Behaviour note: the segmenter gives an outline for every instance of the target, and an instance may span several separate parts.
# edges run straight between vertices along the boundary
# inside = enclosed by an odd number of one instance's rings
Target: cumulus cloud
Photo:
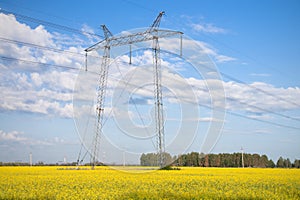
[[[6,132],[2,130],[0,130],[0,142],[3,144],[11,144],[15,143],[27,145],[51,145],[53,144],[47,141],[44,141],[30,138],[26,137],[24,133],[16,131]]]
[[[296,87],[290,87],[286,88],[280,87],[276,87],[273,85],[262,82],[255,82],[248,84],[242,83],[238,83],[234,81],[210,80],[204,80],[192,78],[188,78],[187,80],[194,89],[198,97],[202,97],[199,101],[200,104],[209,105],[211,92],[206,88],[206,84],[208,81],[212,82],[219,81],[223,85],[226,96],[226,109],[233,111],[242,111],[252,113],[248,116],[254,117],[253,113],[257,117],[265,118],[267,116],[261,114],[268,114],[268,112],[279,112],[291,110],[300,108],[300,107],[296,100],[300,98],[300,88]]]
[[[87,43],[75,36],[64,35],[56,32],[52,33],[46,30],[44,26],[40,25],[35,27],[30,27],[29,25],[19,22],[14,15],[7,15],[3,13],[0,13],[0,37],[6,39],[0,43],[0,52],[2,56],[10,57],[37,62],[59,65],[76,67],[80,67],[82,62],[85,56],[77,54],[83,50],[82,44],[83,45]],[[24,45],[17,43],[19,42],[42,46],[60,49],[75,52],[72,54],[56,52]],[[24,63],[15,62],[14,64],[9,67],[14,68],[29,69],[34,70],[32,64],[26,67]],[[71,41],[68,44],[67,41]],[[41,70],[40,68],[37,69]]]
[[[0,22],[1,26],[0,29],[1,37],[19,40],[24,42],[37,44],[45,46],[54,46],[54,44],[52,40],[52,35],[47,31],[45,29],[42,25],[36,26],[38,27],[33,28],[23,23],[21,23],[17,21],[15,16],[13,15],[7,15],[3,13],[0,13]]]
[[[5,110],[30,112],[63,117],[72,117],[73,109],[72,102],[74,86],[77,99],[93,101],[95,97],[95,91],[99,75],[91,73],[78,78],[76,83],[77,71],[41,67],[19,62],[1,62],[0,85],[2,96],[0,100],[0,109]],[[209,107],[211,103],[211,95],[207,88],[207,83],[219,85],[223,85],[228,99],[226,109],[253,112],[264,112],[248,105],[254,105],[261,108],[279,111],[284,110],[289,110],[298,108],[296,104],[290,102],[297,102],[300,97],[300,92],[298,87],[278,88],[272,85],[261,82],[253,82],[250,86],[232,81],[227,82],[213,79],[208,80],[192,77],[180,77],[180,72],[184,67],[184,63],[179,59],[166,59],[166,55],[162,52],[161,64],[168,67],[163,69],[163,83],[172,88],[176,88],[176,95],[170,91],[165,91],[164,95],[170,103],[179,103],[178,99],[189,102],[192,95],[196,95],[198,103]],[[14,16],[0,13],[0,36],[20,41],[63,49],[74,52],[73,54],[54,52],[11,43],[0,42],[0,52],[2,56],[13,56],[21,59],[73,67],[82,67],[85,58],[75,53],[79,53],[84,49],[80,44],[82,39],[76,37],[75,39],[67,35],[49,32],[43,26],[31,27],[25,24],[18,22]],[[139,76],[135,76],[133,72],[140,66],[147,66],[151,69],[153,58],[151,50],[147,50],[140,54],[136,51],[132,58],[133,65],[128,65],[129,57],[125,55],[121,56],[118,61],[110,66],[110,78],[108,82],[109,87],[106,94],[111,98],[119,81],[131,71],[134,78],[126,77],[132,81],[123,83],[128,91],[133,90],[133,86],[152,82],[153,74],[148,70],[139,71]],[[217,62],[227,62],[236,60],[235,58],[221,54],[209,44],[201,41],[193,41],[184,38],[182,46],[192,48],[201,47],[200,57],[211,57]],[[179,52],[179,40],[174,38],[171,43],[161,39],[160,44],[161,48],[174,49],[174,52]],[[215,33],[226,31],[210,24],[200,26],[195,24],[195,30]],[[153,88],[148,85],[141,89],[135,91],[140,98],[153,98]],[[101,58],[89,59],[89,70],[98,72]],[[185,87],[186,83],[193,89],[194,94],[188,93]],[[88,26],[83,26],[83,30],[92,32]],[[182,53],[189,53],[188,49]],[[267,93],[260,92],[261,89]]]
[[[12,61],[1,60],[1,65],[3,69],[0,74],[1,88],[0,110],[4,110],[28,112],[33,113],[38,113],[46,115],[54,115],[60,117],[72,117],[73,110],[72,101],[73,90],[77,75],[77,71],[64,69],[59,69],[28,62],[23,62],[18,60]],[[23,23],[17,21],[16,17],[12,15],[7,15],[0,12],[0,37],[8,39],[15,42],[10,42],[4,41],[0,43],[0,52],[1,56],[14,58],[27,61],[31,61],[76,68],[82,67],[84,56],[79,54],[83,47],[66,45],[65,40],[72,41],[72,37],[56,33],[52,33],[48,31],[42,26],[31,27]],[[68,53],[47,50],[24,45],[17,41],[66,50]],[[73,39],[72,45],[78,45],[77,38]]]
[[[83,24],[81,30],[85,36],[89,39],[91,43],[95,43],[101,40],[102,39],[98,36],[96,34],[92,28],[86,24]]]
[[[224,82],[224,86],[227,98],[227,108],[231,110],[238,110],[247,111],[255,113],[265,113],[264,109],[265,110],[276,111],[274,112],[285,111],[295,109],[299,109],[299,105],[296,103],[300,97],[300,88],[296,87],[290,87],[286,88],[280,87],[276,87],[273,85],[262,82],[255,82],[248,85],[231,81],[229,82]],[[263,109],[257,109],[261,107]]]
[[[232,81],[226,81],[214,79],[203,79],[200,77],[194,77],[184,76],[184,72],[176,67],[177,64],[181,65],[181,61],[166,59],[166,55],[162,52],[162,86],[171,90],[163,90],[164,100],[169,103],[177,104],[182,103],[192,103],[191,98],[195,94],[197,103],[211,109],[222,106],[231,111],[240,111],[244,112],[250,116],[266,113],[269,111],[279,112],[300,108],[290,102],[297,102],[297,99],[300,98],[300,91],[298,87],[282,88],[278,88],[273,85],[260,82],[254,82],[249,84],[239,83]],[[118,104],[127,103],[133,103],[132,99],[136,98],[134,104],[142,103],[145,105],[152,104],[149,99],[153,99],[153,70],[152,65],[153,58],[151,52],[147,50],[136,56],[132,57],[132,59],[136,65],[128,65],[128,55],[121,56],[119,59],[125,62],[117,62],[109,67],[111,69],[108,83],[109,87],[107,93],[108,98],[116,98],[114,107]],[[94,89],[93,87],[96,83],[93,74],[90,74],[89,78],[85,77],[86,81],[94,79],[94,83],[87,81],[82,91],[86,91],[89,95],[82,92],[84,96],[92,101],[91,97],[95,97],[95,93],[90,93]],[[222,93],[220,85],[223,85],[227,100],[226,105],[220,104],[225,98],[217,95]],[[124,91],[136,96],[128,96],[124,102],[122,98],[118,99],[120,95],[124,95]],[[211,95],[216,97],[214,102],[212,102]],[[210,91],[207,87],[209,83],[210,89],[215,91]],[[205,50],[212,54],[211,50]],[[112,75],[115,78],[111,79]],[[137,101],[141,99],[144,101]],[[135,66],[139,64],[141,66]],[[116,70],[118,68],[121,70]]]
[[[5,76],[0,76],[1,81],[5,78],[6,85],[0,85],[2,96],[0,100],[0,109],[5,110],[16,111],[20,111],[44,114],[56,115],[62,117],[72,117],[72,89],[74,85],[76,75],[71,73],[63,72],[59,73],[59,72],[54,71],[50,73],[42,74],[34,72],[20,72],[8,71]]]
[[[0,130],[0,140],[3,141],[12,141],[23,142],[28,140],[27,138],[23,136],[23,133],[15,131],[9,132],[5,132],[2,130]]]
[[[208,56],[216,62],[219,63],[223,63],[237,60],[236,58],[229,56],[220,54],[217,49],[216,49],[211,45],[203,41],[197,41],[187,38],[184,37],[182,41],[183,51],[183,56],[184,56],[195,49],[201,49],[201,51],[199,52],[200,60],[207,60],[207,58],[203,58]],[[171,41],[168,37],[168,41],[164,39],[160,40],[160,47],[163,49],[171,49],[176,53],[179,55],[180,51],[180,43],[178,38],[172,38]]]

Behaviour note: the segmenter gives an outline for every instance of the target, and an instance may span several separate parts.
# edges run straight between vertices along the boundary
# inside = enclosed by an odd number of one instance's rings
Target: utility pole
[[[179,36],[180,40],[180,53],[182,53],[182,32],[176,31],[158,29],[164,12],[160,12],[159,14],[153,23],[147,30],[140,32],[129,34],[128,35],[114,36],[108,29],[105,25],[102,25],[102,29],[104,33],[104,40],[97,43],[86,49],[85,48],[86,53],[100,49],[104,49],[104,54],[102,58],[102,62],[100,71],[100,75],[98,84],[96,112],[97,118],[95,126],[95,132],[93,140],[93,147],[91,158],[92,168],[93,170],[97,160],[100,143],[100,139],[102,134],[103,128],[103,122],[104,106],[105,94],[107,83],[108,68],[110,63],[110,49],[113,47],[129,45],[129,65],[132,62],[131,57],[131,45],[137,43],[148,41],[152,41],[153,61],[154,83],[154,90],[155,112],[156,129],[157,143],[158,163],[161,168],[165,165],[164,156],[165,151],[164,132],[163,105],[162,98],[161,75],[160,49],[159,44],[159,39],[174,36]],[[86,68],[87,71],[87,65]]]
[[[244,154],[243,156],[244,152],[243,147],[241,147],[242,159],[242,168],[244,168]]]

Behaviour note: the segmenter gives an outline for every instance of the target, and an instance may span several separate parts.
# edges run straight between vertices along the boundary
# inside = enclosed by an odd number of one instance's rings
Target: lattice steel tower
[[[108,29],[105,25],[101,26],[103,30],[104,34],[104,39],[101,41],[86,49],[85,48],[86,53],[92,51],[100,49],[104,50],[100,72],[97,94],[96,116],[97,118],[95,126],[95,132],[93,140],[92,153],[91,157],[92,169],[93,169],[97,162],[98,152],[100,144],[100,139],[102,134],[103,128],[104,102],[107,83],[107,79],[110,55],[110,50],[112,47],[128,45],[131,47],[132,44],[147,41],[152,41],[153,61],[154,87],[155,113],[157,144],[158,165],[162,168],[165,164],[165,160],[164,156],[165,152],[164,121],[162,94],[162,87],[161,80],[162,78],[159,39],[161,38],[170,37],[175,35],[179,35],[181,40],[180,44],[182,44],[182,34],[184,33],[178,31],[166,30],[159,29],[160,21],[165,12],[160,12],[159,14],[153,23],[147,30],[142,32],[134,33],[128,35],[114,36]],[[129,64],[131,64],[131,48],[130,49],[129,60]],[[182,52],[182,45],[180,47],[180,55]]]

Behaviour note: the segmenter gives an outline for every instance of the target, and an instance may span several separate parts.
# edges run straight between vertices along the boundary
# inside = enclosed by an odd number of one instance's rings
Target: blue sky
[[[14,1],[0,0],[0,6],[2,10],[57,24],[76,29],[103,35],[99,25],[106,24],[113,34],[132,29],[148,27],[161,10],[167,12],[160,23],[162,28],[181,31],[196,42],[210,59],[220,75],[226,97],[226,114],[220,136],[211,152],[239,152],[242,146],[246,152],[264,154],[276,161],[281,156],[288,157],[293,160],[300,157],[300,101],[299,77],[300,51],[300,24],[299,1],[187,1],[135,1],[131,0],[121,1],[95,1],[87,3],[80,1]],[[85,77],[78,69],[84,65],[83,50],[101,39],[96,37],[88,37],[47,25],[41,25],[19,16],[8,16],[6,12],[1,12],[0,43],[1,106],[0,111],[0,161],[29,161],[29,152],[33,152],[33,161],[56,162],[62,161],[66,156],[67,161],[76,161],[80,150],[79,127],[74,122],[73,89],[80,92],[78,80],[95,77]],[[194,71],[190,65],[175,62],[165,56],[162,61],[172,67],[174,73],[178,74],[194,88],[205,86],[205,77],[196,76],[192,79]],[[199,134],[187,151],[200,151],[204,137],[201,133],[206,132],[216,119],[211,116],[212,110],[200,106]],[[144,91],[138,91],[137,99],[144,103],[129,107],[133,119],[138,115],[145,115],[144,122],[150,122],[151,101],[145,85]],[[170,89],[170,98],[166,99],[168,122],[166,127],[176,129],[176,116],[178,105],[172,101]],[[8,60],[6,57],[77,68],[67,70],[38,64]],[[20,41],[77,53],[60,53],[21,44]],[[132,151],[130,141],[123,139],[114,144],[125,151]],[[200,90],[195,92],[202,103],[209,106],[209,95]],[[116,134],[117,129],[111,118],[106,126]],[[149,64],[147,51],[136,55],[144,58],[143,65]],[[107,147],[106,152],[100,154],[108,160],[111,155],[107,152],[111,147]],[[136,163],[136,159],[128,157],[128,163]],[[109,89],[107,103],[113,98]],[[121,71],[125,73],[126,66],[120,65]],[[108,80],[112,88],[116,82]],[[117,109],[112,105],[107,105],[108,109]],[[91,66],[99,61],[89,61]],[[176,86],[170,80],[168,86]],[[143,75],[147,71],[137,71]],[[141,113],[133,113],[138,108]],[[96,92],[89,91],[92,97]],[[8,39],[20,42],[8,42]],[[117,159],[112,162],[123,162]],[[119,59],[127,59],[125,55]],[[183,48],[192,48],[190,45]],[[140,126],[142,121],[137,120]],[[111,140],[117,139],[112,136]],[[183,122],[188,126],[188,122]]]

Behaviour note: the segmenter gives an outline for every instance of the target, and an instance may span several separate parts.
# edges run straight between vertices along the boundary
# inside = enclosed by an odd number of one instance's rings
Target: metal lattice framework
[[[161,72],[161,65],[160,52],[159,39],[178,35],[181,38],[180,55],[182,54],[182,32],[178,31],[165,30],[159,29],[160,21],[165,12],[160,12],[159,14],[151,26],[145,31],[131,34],[127,35],[115,36],[111,33],[105,25],[101,25],[104,33],[104,40],[101,41],[93,45],[85,50],[87,54],[87,52],[94,51],[100,49],[104,50],[100,72],[100,75],[98,84],[96,112],[97,118],[95,126],[95,132],[93,140],[92,153],[91,157],[92,169],[96,165],[100,143],[100,139],[102,134],[103,128],[103,123],[104,105],[105,95],[107,83],[107,79],[110,55],[110,51],[111,47],[114,47],[127,45],[131,46],[133,44],[146,41],[152,41],[153,61],[154,87],[155,111],[156,133],[157,139],[158,166],[163,167],[165,163],[164,155],[165,151],[164,120],[162,95]],[[131,64],[131,47],[130,50],[130,57],[129,64]]]

